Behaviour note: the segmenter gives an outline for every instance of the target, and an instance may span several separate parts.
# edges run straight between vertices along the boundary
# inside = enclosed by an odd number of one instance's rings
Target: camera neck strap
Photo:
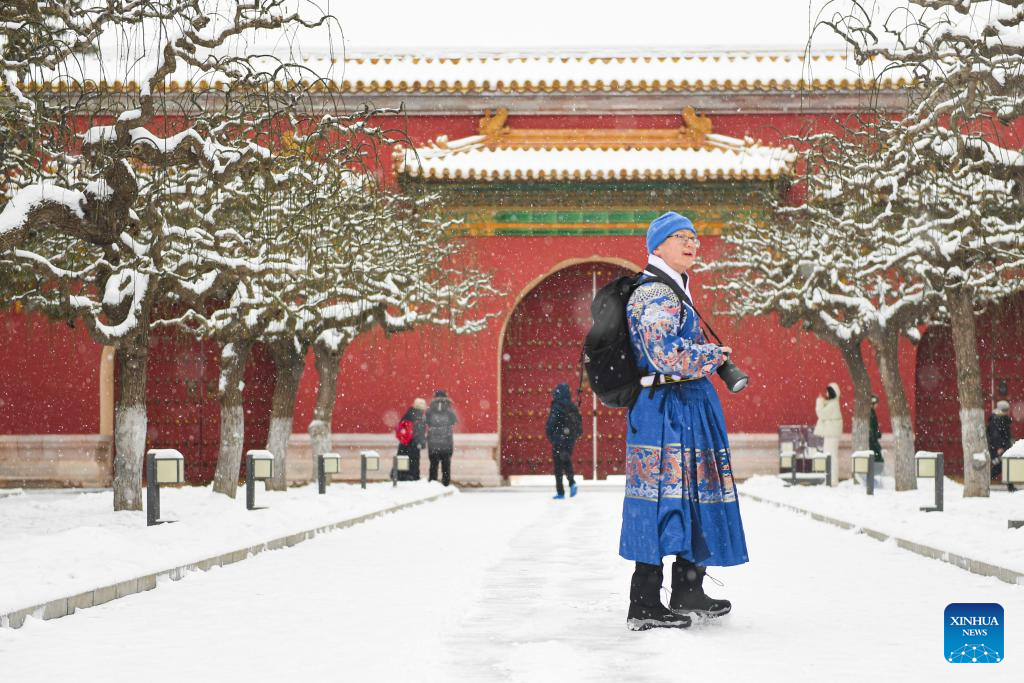
[[[645,272],[653,275],[656,279],[669,286],[680,300],[681,302],[685,302],[694,312],[700,322],[720,345],[725,345],[696,308],[687,294],[671,276],[652,264],[648,264],[645,268]]]

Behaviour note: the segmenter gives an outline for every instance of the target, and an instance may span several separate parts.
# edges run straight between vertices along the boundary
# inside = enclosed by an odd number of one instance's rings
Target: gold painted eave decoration
[[[769,180],[790,172],[795,156],[791,148],[768,147],[748,138],[741,139],[714,133],[712,120],[689,107],[682,109],[681,126],[662,129],[580,129],[514,128],[508,124],[508,111],[503,108],[487,113],[479,120],[479,134],[453,141],[442,135],[424,146],[411,149],[399,148],[395,151],[396,172],[405,176],[444,180],[698,180]]]

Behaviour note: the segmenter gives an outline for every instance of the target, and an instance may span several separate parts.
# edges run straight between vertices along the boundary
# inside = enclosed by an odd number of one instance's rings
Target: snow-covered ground
[[[787,486],[777,477],[755,476],[742,483],[742,492],[790,505],[899,538],[933,547],[1008,569],[1024,573],[1024,529],[1008,529],[1008,519],[1024,520],[1024,490],[1010,494],[1005,490],[993,490],[989,498],[963,498],[963,486],[949,479],[945,479],[943,512],[923,512],[920,507],[934,505],[934,484],[932,479],[920,479],[918,490],[899,493],[895,492],[892,478],[883,478],[883,489],[876,488],[873,496],[867,496],[863,485],[847,479],[831,490],[823,486]]]
[[[328,534],[289,549],[265,553],[241,563],[161,584],[157,589],[52,621],[29,619],[21,630],[0,629],[0,661],[6,681],[96,680],[117,681],[243,680],[560,681],[631,681],[710,680],[802,681],[905,680],[910,681],[1021,680],[1024,670],[1024,590],[768,505],[741,501],[752,562],[743,566],[710,571],[725,587],[709,586],[709,593],[733,600],[734,612],[716,622],[681,631],[628,632],[624,624],[631,564],[616,555],[621,492],[609,487],[585,490],[574,500],[552,501],[548,490],[520,489],[468,492]],[[943,611],[950,602],[999,602],[1006,612],[1006,661],[975,672],[944,662]]]
[[[320,496],[313,484],[281,492],[265,492],[263,485],[257,482],[256,505],[268,507],[264,510],[246,511],[244,486],[239,489],[236,500],[212,492],[210,487],[163,488],[161,494],[161,518],[178,521],[147,528],[145,512],[113,512],[111,492],[27,491],[0,498],[0,613],[6,613],[246,547],[442,493],[445,489],[437,482],[402,482],[396,489],[389,483],[369,484],[365,492],[356,484],[333,484]]]

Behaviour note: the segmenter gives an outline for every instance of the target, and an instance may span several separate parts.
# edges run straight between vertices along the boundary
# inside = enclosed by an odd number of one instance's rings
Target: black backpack
[[[602,403],[609,408],[631,408],[640,394],[642,374],[635,364],[631,344],[626,311],[629,298],[641,281],[643,272],[632,275],[619,277],[599,290],[592,303],[591,310],[593,324],[584,341],[582,359],[591,388]]]

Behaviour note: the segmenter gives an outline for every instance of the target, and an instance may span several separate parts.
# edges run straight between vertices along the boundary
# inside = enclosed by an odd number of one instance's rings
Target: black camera
[[[743,390],[747,385],[749,381],[749,376],[742,371],[731,360],[727,360],[717,369],[717,373],[731,393],[737,393]]]

